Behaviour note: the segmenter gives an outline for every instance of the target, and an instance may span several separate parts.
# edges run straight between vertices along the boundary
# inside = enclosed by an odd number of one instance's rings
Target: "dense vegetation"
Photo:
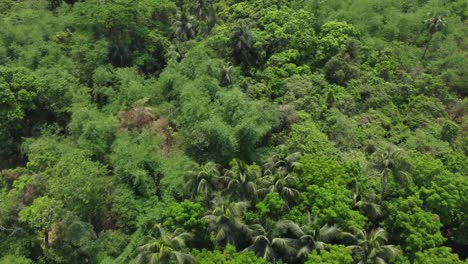
[[[461,0],[44,0],[0,0],[0,263],[217,263],[375,263],[426,264],[463,263],[468,249],[468,146],[467,90],[468,2]]]

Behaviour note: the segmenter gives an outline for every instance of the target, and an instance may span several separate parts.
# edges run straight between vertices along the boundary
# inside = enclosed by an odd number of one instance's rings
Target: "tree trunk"
[[[427,42],[426,45],[423,55],[421,59],[424,59],[426,55],[427,51],[429,47],[429,45],[433,35],[431,33],[430,37]]]

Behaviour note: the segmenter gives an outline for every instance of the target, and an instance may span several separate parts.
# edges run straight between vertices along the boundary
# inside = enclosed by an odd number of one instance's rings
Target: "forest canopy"
[[[111,263],[243,264],[268,263],[376,263],[415,264],[468,263],[468,99],[468,2],[461,0],[36,0],[0,0],[0,264]]]

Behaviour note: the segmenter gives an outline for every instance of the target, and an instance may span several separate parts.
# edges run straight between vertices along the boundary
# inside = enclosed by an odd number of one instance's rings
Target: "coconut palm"
[[[304,259],[315,249],[319,251],[321,250],[325,250],[327,244],[341,234],[341,231],[336,225],[330,226],[327,224],[323,225],[322,227],[318,226],[318,222],[316,216],[313,221],[308,213],[308,220],[307,224],[301,227],[297,224],[291,221],[287,221],[282,225],[288,230],[287,232],[291,233],[297,241],[298,251],[297,249],[296,257],[300,259]]]
[[[249,65],[253,63],[255,59],[254,44],[254,38],[249,28],[245,22],[243,22],[233,28],[230,37],[230,44],[233,49],[235,60],[236,58],[237,63],[242,64]]]
[[[194,22],[194,18],[190,15],[186,13],[180,13],[176,14],[175,19],[172,25],[173,29],[174,36],[178,38],[178,39],[182,41],[186,41],[195,37],[196,36],[196,32]]]
[[[406,163],[402,157],[402,150],[398,148],[394,147],[388,147],[386,151],[380,156],[377,166],[381,171],[380,175],[381,177],[381,189],[380,204],[383,201],[388,182],[388,175],[393,175],[397,182],[401,184],[404,183],[409,182],[409,176],[403,169],[406,165]]]
[[[279,170],[288,173],[292,172],[295,166],[299,165],[299,160],[302,156],[300,152],[289,153],[285,145],[279,145],[275,154],[268,158],[267,162],[263,166],[264,170],[266,174],[273,174]]]
[[[183,60],[185,58],[185,54],[187,51],[185,47],[179,42],[178,41],[171,45],[170,45],[165,55],[165,57],[168,61],[172,59],[175,59],[175,61],[179,62]]]
[[[386,261],[391,261],[401,255],[401,251],[396,247],[392,245],[383,245],[387,240],[387,232],[381,228],[377,228],[368,233],[364,230],[357,230],[354,234],[348,233],[343,233],[343,238],[348,241],[352,244],[349,248],[351,248],[353,252],[353,256],[356,262],[360,264],[374,263],[377,264],[384,264],[388,262]]]
[[[195,170],[188,171],[186,174],[187,184],[186,182],[186,187],[191,193],[191,198],[194,199],[199,195],[201,195],[206,199],[210,198],[214,191],[222,189],[223,183],[223,176],[221,175],[217,164],[213,162],[208,162],[199,168]]]
[[[184,248],[188,240],[192,238],[192,235],[180,229],[175,230],[173,233],[167,233],[161,225],[157,224],[155,227],[155,236],[150,236],[146,238],[146,243],[138,248],[139,253],[136,259],[136,263],[147,264],[164,264],[175,263],[180,264],[191,263],[195,263],[195,259],[188,254],[179,251]]]
[[[213,19],[215,13],[213,7],[213,1],[211,0],[195,0],[194,3],[194,10],[196,15],[199,20],[204,21],[208,21],[212,19]]]
[[[290,174],[284,173],[286,172],[282,170],[278,170],[273,174],[267,174],[263,176],[260,180],[260,184],[265,187],[259,189],[259,194],[265,194],[271,192],[277,192],[280,196],[285,202],[286,209],[289,209],[290,205],[299,195],[299,191],[294,188],[298,180],[295,174]]]
[[[235,73],[235,69],[232,63],[228,62],[223,64],[220,72],[219,79],[220,82],[222,86],[228,86],[232,84],[234,80],[233,79]]]
[[[281,257],[286,258],[289,256],[295,256],[297,249],[295,248],[295,244],[296,240],[293,238],[285,238],[281,237],[281,230],[286,229],[283,225],[287,222],[279,221],[268,228],[264,228],[263,226],[256,224],[252,226],[253,233],[252,240],[252,244],[243,251],[253,251],[259,257],[261,257],[268,261],[272,263],[276,263]]]
[[[233,196],[235,196],[242,200],[255,200],[257,195],[257,188],[256,181],[260,175],[260,168],[254,164],[255,165],[248,165],[244,162],[238,159],[235,159],[230,162],[231,169],[225,172],[224,176],[229,179],[227,187],[227,190],[231,192]]]
[[[209,230],[215,233],[215,240],[217,244],[223,247],[229,244],[237,246],[247,237],[251,236],[251,228],[243,222],[242,217],[250,204],[247,202],[230,202],[226,200],[219,194],[213,199],[213,205],[212,209],[208,211],[204,218],[209,224]]]
[[[376,220],[377,219],[383,215],[382,209],[381,205],[378,204],[380,200],[379,199],[378,195],[377,195],[373,193],[371,195],[367,195],[365,200],[361,198],[359,187],[359,184],[356,180],[355,185],[355,190],[353,195],[353,199],[354,207],[359,209],[361,213],[365,215],[370,219]]]
[[[444,20],[442,16],[438,15],[439,16],[434,16],[430,13],[427,14],[431,17],[424,21],[424,24],[425,28],[429,34],[429,38],[426,44],[426,45],[422,58],[423,60],[429,47],[430,42],[434,34],[443,30],[447,25],[446,21]]]

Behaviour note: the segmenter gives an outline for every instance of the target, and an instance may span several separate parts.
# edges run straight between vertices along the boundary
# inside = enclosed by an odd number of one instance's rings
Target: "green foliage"
[[[158,154],[160,146],[158,137],[149,130],[145,130],[140,135],[134,135],[127,133],[120,133],[117,137],[112,146],[112,152],[110,159],[115,174],[121,182],[129,186],[136,194],[148,197],[159,192],[155,183],[159,180],[159,170]]]
[[[0,121],[2,124],[2,130],[0,135],[5,136],[4,134],[18,126],[20,121],[24,118],[26,111],[34,109],[33,99],[34,101],[36,94],[35,79],[26,68],[14,68],[0,67],[0,86],[2,111],[0,117]]]
[[[351,181],[350,177],[346,172],[343,166],[339,164],[336,160],[327,157],[321,156],[304,155],[304,157],[300,160],[300,164],[299,169],[302,175],[302,180],[301,184],[304,188],[310,185],[316,185],[321,186],[327,182],[335,182],[341,185],[346,185]]]
[[[58,221],[63,218],[64,211],[64,207],[62,202],[57,200],[52,199],[46,196],[35,199],[31,205],[22,209],[19,213],[19,220],[27,223],[32,227],[42,232],[47,232],[53,222]]]
[[[332,245],[328,247],[328,250],[320,251],[314,251],[309,255],[308,260],[304,263],[308,264],[319,263],[338,264],[347,263],[352,263],[353,259],[352,260],[351,249],[340,245]]]
[[[48,192],[51,198],[57,199],[62,202],[66,209],[74,212],[84,219],[91,219],[100,215],[105,206],[105,200],[101,199],[103,194],[105,194],[112,189],[109,179],[105,177],[106,170],[103,166],[96,162],[91,161],[87,158],[72,152],[61,157],[57,164],[47,171],[48,181]]]
[[[414,262],[416,264],[423,264],[421,263],[433,264],[438,263],[442,264],[449,263],[464,263],[458,258],[457,254],[452,254],[450,248],[446,247],[440,247],[438,248],[433,248],[420,252],[416,253],[416,256]]]
[[[98,251],[108,256],[113,257],[118,257],[122,252],[125,247],[129,242],[129,236],[118,231],[112,230],[105,230],[100,233],[96,241],[96,247]]]
[[[333,143],[329,141],[328,137],[317,128],[317,125],[309,121],[293,124],[291,128],[291,134],[289,140],[288,139],[289,146],[292,150],[296,150],[306,154],[321,155],[329,155],[334,154],[336,150]]]
[[[422,201],[415,197],[408,197],[407,199],[401,198],[397,199],[394,203],[388,204],[389,216],[387,224],[393,234],[399,234],[398,236],[402,243],[403,249],[410,254],[414,254],[419,251],[439,246],[443,244],[446,239],[442,235],[440,231],[442,225],[440,222],[439,216],[426,211],[420,208]]]
[[[216,0],[2,0],[0,6],[0,263],[223,263],[461,263],[468,242],[467,183],[468,162],[467,109],[467,1],[353,0]]]
[[[198,203],[194,203],[188,200],[184,200],[183,202],[179,203],[171,203],[164,209],[162,213],[163,221],[163,225],[170,230],[176,229],[177,227],[181,227],[185,230],[192,232],[201,232],[205,229],[205,225],[202,219],[204,211],[202,205]]]
[[[256,207],[260,214],[260,217],[265,219],[268,218],[277,219],[282,215],[283,211],[284,208],[286,204],[284,200],[282,200],[278,193],[274,192],[267,194],[265,198],[263,200],[256,204]]]
[[[269,263],[261,258],[257,258],[253,252],[245,253],[236,252],[235,248],[231,245],[228,245],[223,252],[217,250],[213,251],[209,251],[205,249],[201,251],[194,250],[192,254],[195,256],[197,263],[204,264],[244,264],[242,263],[251,264],[258,264]]]
[[[344,229],[355,228],[362,229],[367,219],[357,211],[352,209],[353,203],[351,192],[341,185],[335,182],[327,182],[320,186],[316,185],[309,185],[304,193],[305,198],[304,205],[309,208],[313,215],[317,215],[319,220],[324,223],[335,224]]]
[[[320,32],[318,43],[317,54],[317,60],[325,60],[337,54],[340,49],[344,47],[349,37],[359,37],[360,32],[351,25],[345,22],[331,21],[322,25]]]
[[[30,264],[33,262],[29,259],[21,256],[7,255],[0,259],[0,264],[8,264],[12,263],[19,264]]]

